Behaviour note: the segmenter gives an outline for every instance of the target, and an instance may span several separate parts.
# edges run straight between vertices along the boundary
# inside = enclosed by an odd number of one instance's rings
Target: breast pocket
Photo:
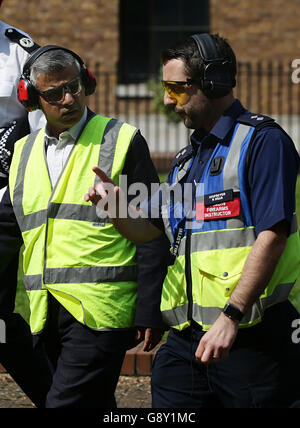
[[[200,299],[201,303],[204,307],[208,307],[212,306],[217,307],[223,307],[226,302],[234,289],[238,283],[241,276],[242,271],[232,272],[217,270],[213,268],[209,270],[206,266],[203,270],[203,268],[199,269],[198,274],[201,278],[200,283]]]
[[[194,255],[192,258],[193,274],[193,293],[202,306],[207,307],[205,306],[223,307],[238,283],[241,276],[246,258],[244,252],[246,253],[245,249],[218,250],[214,250],[205,255],[203,254]]]

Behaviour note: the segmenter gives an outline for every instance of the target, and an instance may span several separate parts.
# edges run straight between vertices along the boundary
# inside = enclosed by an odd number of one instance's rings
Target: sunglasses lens
[[[46,101],[50,103],[52,102],[56,102],[60,101],[63,97],[63,87],[58,87],[60,88],[56,88],[50,89],[48,90],[43,93],[43,96]]]
[[[78,94],[81,90],[82,89],[81,87],[80,78],[76,78],[67,85],[66,86],[71,94],[74,95]]]
[[[189,98],[187,92],[186,94],[186,89],[184,85],[177,84],[176,82],[171,82],[163,81],[162,83],[164,90],[168,93],[169,97],[176,101],[177,105],[183,105],[187,102],[188,98]]]
[[[68,92],[72,94],[72,95],[76,95],[81,92],[82,88],[80,78],[78,77],[65,84],[56,88],[50,89],[43,92],[42,95],[45,100],[50,103],[61,102],[64,97],[65,93]]]

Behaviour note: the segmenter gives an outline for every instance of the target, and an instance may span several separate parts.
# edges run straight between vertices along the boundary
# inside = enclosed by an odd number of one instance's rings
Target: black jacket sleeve
[[[138,271],[138,297],[135,324],[142,327],[165,328],[169,328],[163,323],[160,310],[160,305],[162,286],[170,259],[169,242],[164,233],[162,236],[148,243],[137,245]],[[127,175],[127,181],[128,187],[134,183],[142,183],[146,185],[150,196],[151,183],[158,183],[159,179],[149,153],[148,145],[142,135],[138,132],[132,140],[128,151],[123,170],[123,175]],[[134,197],[132,195],[128,195],[128,201]]]

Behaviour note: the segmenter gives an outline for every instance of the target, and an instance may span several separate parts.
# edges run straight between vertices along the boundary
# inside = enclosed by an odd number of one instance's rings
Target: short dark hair
[[[203,75],[204,68],[204,64],[195,41],[190,37],[183,41],[175,44],[169,48],[162,51],[161,56],[162,65],[172,59],[183,59],[185,63],[185,69],[188,75],[192,78],[196,78]],[[230,69],[233,79],[235,78],[237,70],[236,63],[236,57],[232,49],[227,40],[221,37],[217,34],[212,34],[211,36],[214,40],[218,52],[221,58],[229,61]]]

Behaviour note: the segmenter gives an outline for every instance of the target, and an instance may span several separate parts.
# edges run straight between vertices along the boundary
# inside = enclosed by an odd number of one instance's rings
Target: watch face
[[[233,305],[229,304],[227,304],[224,308],[223,312],[224,312],[225,315],[232,319],[238,320],[239,322],[243,318],[243,314],[238,308]]]

